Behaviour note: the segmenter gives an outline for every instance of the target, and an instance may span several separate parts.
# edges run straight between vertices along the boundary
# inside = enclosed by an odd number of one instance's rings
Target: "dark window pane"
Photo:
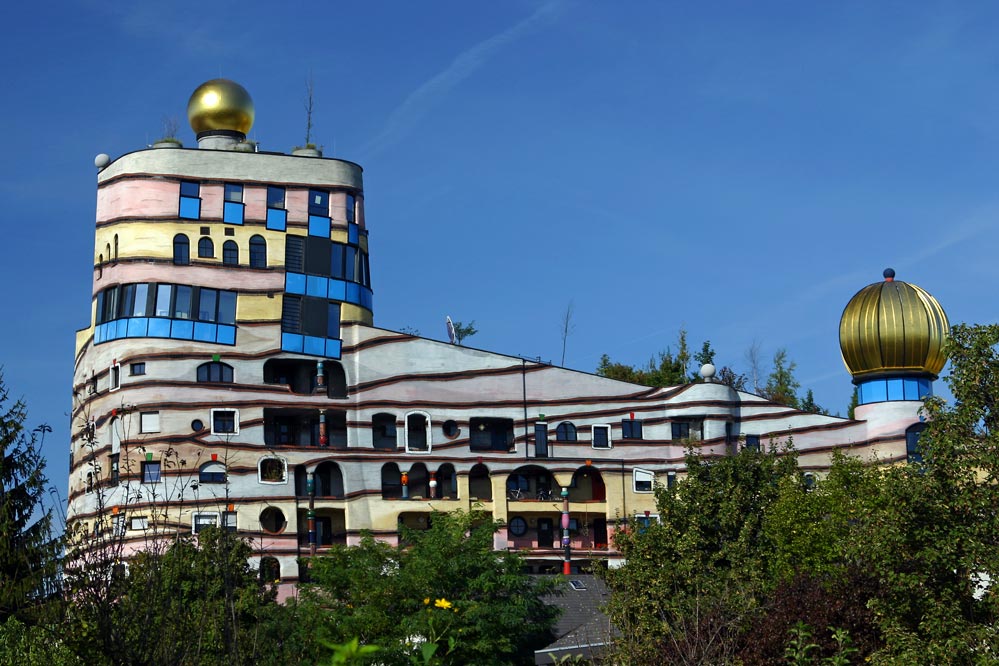
[[[285,189],[280,187],[268,186],[267,191],[267,208],[274,208],[283,209],[285,206]]]
[[[305,239],[305,267],[304,272],[314,275],[324,276],[329,275],[328,271],[330,251],[330,240],[316,237],[309,237]]]
[[[349,222],[355,222],[355,197],[351,194],[346,194],[346,220]]]
[[[198,182],[182,181],[180,185],[180,190],[181,196],[196,197],[200,197],[200,185]]]
[[[148,312],[149,285],[145,283],[141,283],[136,285],[134,300],[134,305],[132,313],[132,316],[137,317],[147,316]]]
[[[223,248],[223,264],[230,265],[238,265],[238,245],[233,241],[229,240],[224,243]]]
[[[266,242],[264,238],[258,235],[256,235],[250,238],[249,247],[249,263],[251,267],[261,268],[266,267],[267,263],[266,248]]]
[[[175,264],[182,265],[190,264],[189,245],[189,241],[186,235],[178,234],[174,237],[173,246],[173,260]]]
[[[243,186],[238,184],[225,184],[225,201],[234,202],[242,202],[243,198]]]
[[[135,284],[121,286],[121,295],[118,317],[130,317],[134,307],[135,288]]]
[[[289,235],[285,237],[285,269],[289,272],[296,272],[300,273],[305,272],[304,266],[305,246],[305,238],[301,236]]]
[[[283,298],[282,315],[282,331],[292,333],[301,333],[302,306],[302,297],[285,294]]]
[[[202,258],[214,258],[214,245],[212,239],[207,237],[204,237],[198,240],[198,256]]]
[[[181,285],[175,287],[175,303],[173,311],[173,317],[179,319],[191,319],[191,305],[192,287]]]
[[[338,339],[340,338],[340,304],[330,302],[328,305],[328,315],[326,337]]]
[[[332,245],[330,257],[330,271],[329,275],[334,278],[342,279],[344,274],[343,264],[344,258],[344,245],[337,243],[333,243]]]
[[[235,324],[236,300],[236,292],[228,291],[219,291],[218,323],[225,324]]]
[[[345,252],[344,269],[345,267],[344,279],[351,281],[355,281],[356,271],[355,273],[356,265],[356,248],[352,246],[345,246]]]
[[[328,301],[324,299],[311,298],[307,297],[303,299],[302,318],[302,333],[313,336],[322,337],[326,337],[328,314]]]
[[[328,217],[329,215],[329,192],[318,190],[310,190],[309,197],[309,214]]]
[[[214,322],[216,319],[216,313],[218,297],[218,290],[206,288],[201,288],[199,296],[199,312],[198,319],[207,322]]]
[[[99,324],[104,322],[106,318],[104,306],[106,293],[107,290],[103,290],[97,294],[96,309],[96,313],[97,323]]]

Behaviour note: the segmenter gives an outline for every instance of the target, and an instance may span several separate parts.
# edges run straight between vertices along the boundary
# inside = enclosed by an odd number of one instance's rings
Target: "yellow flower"
[[[426,605],[428,605],[430,601],[430,598],[428,597],[424,599],[423,603]]]
[[[435,600],[435,607],[445,609],[451,608],[453,604],[442,597],[441,599]]]

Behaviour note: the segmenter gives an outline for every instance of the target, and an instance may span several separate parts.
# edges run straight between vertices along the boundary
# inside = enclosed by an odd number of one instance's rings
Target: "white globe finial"
[[[96,155],[94,159],[94,164],[96,168],[101,169],[105,167],[111,162],[109,154],[101,153]]]
[[[702,365],[700,371],[700,375],[704,380],[708,382],[712,381],[716,373],[716,369],[714,365],[710,363]]]

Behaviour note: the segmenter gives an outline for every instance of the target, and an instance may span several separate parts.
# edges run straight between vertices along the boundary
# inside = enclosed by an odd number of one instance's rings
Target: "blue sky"
[[[45,445],[51,479],[65,491],[74,331],[86,325],[91,287],[96,153],[121,155],[161,136],[164,116],[179,118],[186,145],[195,143],[185,117],[186,99],[200,82],[221,75],[241,82],[255,98],[257,119],[251,135],[266,150],[287,150],[304,141],[303,84],[311,71],[316,86],[315,136],[326,152],[364,165],[377,326],[410,328],[443,340],[445,315],[479,327],[471,346],[559,362],[561,314],[572,300],[576,326],[568,341],[566,366],[592,372],[603,353],[636,364],[674,343],[681,325],[695,346],[709,338],[720,364],[746,371],[745,350],[757,340],[767,360],[781,346],[797,364],[797,377],[831,411],[844,411],[852,388],[838,349],[838,319],[847,300],[889,266],[939,299],[953,322],[995,322],[999,152],[999,6],[992,3],[699,3],[574,1],[301,3],[63,2],[21,3],[7,10],[8,28],[0,47],[6,89],[0,119],[8,131],[0,181],[7,241],[0,246],[8,316],[0,337],[0,357],[11,392],[27,400],[32,425],[45,421],[54,428]]]

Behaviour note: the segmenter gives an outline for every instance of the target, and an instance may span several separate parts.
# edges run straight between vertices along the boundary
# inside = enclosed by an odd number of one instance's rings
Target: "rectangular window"
[[[330,261],[330,249],[331,243],[327,238],[310,237],[306,240],[305,247],[305,272],[309,274],[324,276],[328,274],[328,269]]]
[[[237,532],[237,513],[234,511],[225,511],[222,515],[222,529],[229,532]]]
[[[760,452],[760,435],[746,435],[744,448],[749,449],[753,449]]]
[[[351,223],[355,223],[355,211],[356,201],[354,195],[348,193],[346,196],[346,218],[347,222]]]
[[[328,305],[327,323],[326,338],[340,339],[340,321],[341,309],[339,303],[329,302]]]
[[[592,428],[592,448],[611,448],[610,431],[610,425],[594,425]]]
[[[539,422],[535,424],[535,457],[540,458],[547,458],[549,454],[548,449],[548,437],[547,422]]]
[[[238,411],[229,409],[211,409],[212,425],[212,434],[238,434]]]
[[[144,530],[148,529],[148,517],[142,516],[138,516],[136,517],[132,517],[130,523],[130,530]]]
[[[302,297],[286,294],[283,296],[282,313],[282,331],[292,333],[300,333],[302,328]]]
[[[635,521],[638,533],[643,533],[651,526],[659,523],[659,516],[656,514],[643,515],[645,514],[639,514],[635,516]]]
[[[126,517],[123,515],[116,515],[113,517],[112,530],[112,535],[119,537],[124,535],[126,531]]]
[[[141,463],[142,483],[158,483],[161,479],[161,464],[157,461],[144,461]]]
[[[173,318],[180,319],[191,319],[191,313],[192,287],[184,285],[179,285],[174,288],[175,294],[173,312]]]
[[[643,439],[642,425],[642,421],[634,419],[624,419],[622,422],[622,437],[625,439]]]
[[[633,471],[633,485],[635,493],[647,493],[652,492],[654,483],[655,475],[653,472],[636,468]]]
[[[167,284],[159,284],[156,291],[155,312],[155,317],[169,317],[171,313],[171,302],[173,289],[173,285]]]
[[[673,489],[676,487],[677,479],[676,472],[670,470],[667,474],[667,489]]]
[[[344,279],[351,281],[356,281],[356,260],[357,250],[355,247],[347,245],[344,249],[345,256],[344,261]]]
[[[109,367],[109,390],[114,391],[120,388],[120,364],[116,363]]]
[[[146,371],[145,362],[140,362],[138,363],[132,363],[130,366],[130,376],[146,375]]]
[[[191,181],[182,181],[180,185],[179,218],[200,220],[200,183]]]
[[[320,190],[310,190],[309,195],[309,214],[318,216],[329,217],[329,192]]]
[[[329,268],[329,276],[338,279],[343,279],[344,275],[344,252],[345,246],[338,243],[333,243],[331,250]]]
[[[218,297],[218,291],[214,289],[204,288],[199,289],[198,310],[198,320],[205,322],[214,322],[216,318],[216,313]]]
[[[288,235],[285,240],[285,268],[286,272],[305,273],[305,252],[306,238],[301,236],[293,235]]]
[[[703,423],[703,419],[689,419],[687,420],[676,420],[671,423],[671,429],[672,439],[677,440],[681,439],[702,440]]]
[[[114,453],[109,456],[109,486],[118,486],[120,478],[119,467],[120,454]]]
[[[240,184],[235,184],[227,183],[224,187],[224,200],[228,202],[233,202],[242,203],[243,199],[243,186]]]
[[[219,291],[219,297],[218,312],[217,319],[218,323],[231,325],[235,324],[236,304],[236,292],[230,291]]]
[[[160,432],[160,427],[159,412],[142,412],[140,415],[140,433],[156,433]]]
[[[136,285],[134,284],[121,286],[121,297],[119,307],[118,317],[130,317],[134,309],[134,304]]]
[[[149,285],[145,283],[138,283],[136,287],[134,299],[134,304],[131,317],[142,317],[147,316],[148,308],[148,303]]]
[[[218,514],[214,513],[195,513],[193,517],[192,530],[193,534],[199,534],[201,530],[207,527],[216,527],[218,524]]]
[[[285,209],[285,199],[286,193],[284,188],[273,186],[268,186],[267,191],[267,208],[274,209]]]

